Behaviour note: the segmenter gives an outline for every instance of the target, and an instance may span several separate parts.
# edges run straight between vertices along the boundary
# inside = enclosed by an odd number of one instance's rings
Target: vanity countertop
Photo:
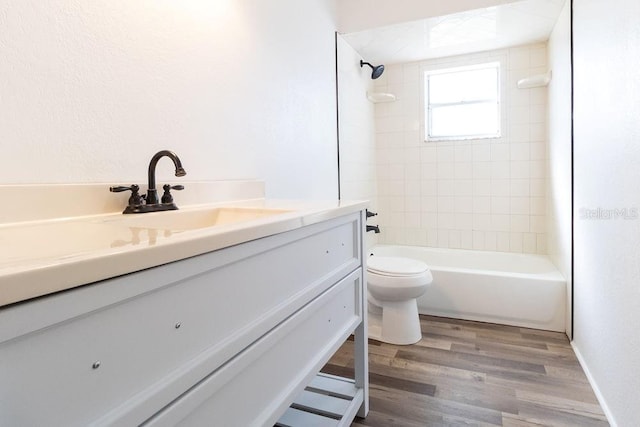
[[[327,220],[364,209],[368,203],[364,201],[300,201],[253,199],[241,201],[230,201],[199,205],[181,206],[179,211],[125,215],[117,213],[77,216],[0,224],[0,306],[14,303],[168,263]],[[234,209],[269,213],[213,226],[193,228],[188,224],[191,218],[198,218],[199,213],[211,211],[222,207],[231,213]],[[172,222],[172,216],[179,221]]]

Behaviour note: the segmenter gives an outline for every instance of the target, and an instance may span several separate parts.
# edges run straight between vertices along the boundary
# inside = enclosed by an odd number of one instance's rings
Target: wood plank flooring
[[[370,340],[369,345],[370,392],[370,412],[366,419],[356,419],[351,427],[376,426],[382,427],[401,426],[501,426],[514,427],[537,426],[608,426],[606,419],[565,335],[560,333],[421,315],[422,341],[410,346],[397,346]],[[323,369],[324,372],[353,378],[353,342],[348,340]]]

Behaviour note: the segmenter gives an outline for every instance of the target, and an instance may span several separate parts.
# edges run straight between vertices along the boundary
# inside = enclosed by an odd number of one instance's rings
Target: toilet
[[[367,265],[368,298],[369,306],[369,337],[387,343],[404,345],[417,343],[422,337],[416,299],[425,293],[433,279],[427,264],[410,258],[379,256],[373,255],[368,258]]]

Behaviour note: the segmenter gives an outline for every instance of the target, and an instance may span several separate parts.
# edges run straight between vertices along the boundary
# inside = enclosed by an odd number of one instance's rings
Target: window
[[[495,138],[500,137],[500,105],[499,62],[494,62],[474,66],[427,71],[425,75],[425,140],[452,140],[486,138]]]

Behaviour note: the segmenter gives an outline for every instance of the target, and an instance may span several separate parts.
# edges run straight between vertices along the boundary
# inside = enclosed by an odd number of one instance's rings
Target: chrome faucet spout
[[[173,161],[175,168],[175,176],[180,177],[186,175],[186,172],[182,166],[180,159],[174,152],[167,150],[163,150],[156,153],[151,159],[148,170],[148,187],[146,201],[147,205],[158,204],[159,202],[157,193],[155,176],[157,163],[163,157],[168,157]]]

